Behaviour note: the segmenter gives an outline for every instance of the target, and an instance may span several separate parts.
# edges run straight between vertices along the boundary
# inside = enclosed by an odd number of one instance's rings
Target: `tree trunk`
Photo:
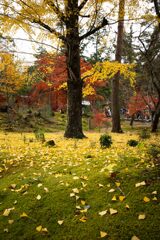
[[[130,126],[133,127],[134,117],[135,119],[135,115],[134,113],[131,117]]]
[[[159,101],[154,115],[153,118],[151,132],[156,132],[158,128],[158,126],[160,115],[160,101]]]
[[[118,72],[112,81],[112,132],[121,133],[122,133],[122,131],[120,121],[120,115],[119,96],[119,85],[120,75]],[[119,14],[118,21],[119,19],[118,26],[117,43],[116,50],[115,61],[121,62],[122,54],[123,37],[124,21],[124,14],[125,0],[119,0]]]
[[[73,1],[71,0],[67,2],[66,11],[70,13],[69,19],[66,23],[66,32],[67,30],[66,39],[66,50],[67,72],[67,78],[68,76],[67,83],[68,90],[67,99],[67,124],[64,136],[68,138],[81,138],[85,137],[82,130],[82,86],[83,84],[81,79],[80,70],[80,43],[79,36],[78,21],[78,17],[76,9],[78,8],[78,1]]]

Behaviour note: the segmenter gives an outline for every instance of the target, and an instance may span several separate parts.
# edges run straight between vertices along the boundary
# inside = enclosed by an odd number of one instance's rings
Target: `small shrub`
[[[46,142],[46,146],[47,146],[51,147],[56,145],[54,141],[55,140],[50,140]]]
[[[108,134],[105,134],[101,135],[99,142],[100,140],[100,144],[102,148],[109,148],[111,146],[112,142],[111,136],[107,135]]]
[[[152,160],[153,160],[154,164],[158,167],[160,167],[160,146],[155,144],[152,144],[149,148],[147,152]]]
[[[44,130],[39,128],[36,128],[34,131],[35,136],[36,140],[42,142],[42,143],[46,141],[45,140]]]
[[[138,145],[139,142],[137,140],[131,139],[127,142],[127,145],[134,147]]]
[[[150,134],[146,128],[145,128],[143,129],[142,129],[139,135],[140,138],[142,139],[146,139],[150,138]]]
[[[160,146],[153,144],[149,147],[149,148],[147,152],[148,152],[148,153],[151,157],[156,158],[160,157]]]

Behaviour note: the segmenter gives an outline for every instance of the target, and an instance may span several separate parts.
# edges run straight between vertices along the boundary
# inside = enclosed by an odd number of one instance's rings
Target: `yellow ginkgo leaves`
[[[60,225],[62,225],[64,222],[64,220],[59,220],[56,222]]]
[[[110,215],[114,215],[118,213],[119,212],[115,209],[111,208],[109,209]]]
[[[146,203],[150,202],[150,198],[149,198],[145,196],[143,199],[144,202]]]
[[[40,225],[36,227],[36,231],[44,233],[48,233],[48,232],[47,228],[43,228],[42,225]]]
[[[87,218],[88,217],[84,216],[79,219],[79,220],[84,223],[87,221]]]
[[[139,214],[138,219],[140,220],[144,220],[146,217],[146,215],[144,214]]]
[[[20,218],[27,218],[28,216],[24,211],[20,216]]]
[[[9,216],[10,212],[15,209],[14,206],[13,208],[9,208],[4,210],[3,215],[3,216],[7,216],[5,217]]]
[[[102,216],[106,215],[107,211],[108,210],[105,210],[98,213],[101,217]]]
[[[103,238],[107,236],[108,234],[106,232],[102,231],[100,231],[100,238]]]

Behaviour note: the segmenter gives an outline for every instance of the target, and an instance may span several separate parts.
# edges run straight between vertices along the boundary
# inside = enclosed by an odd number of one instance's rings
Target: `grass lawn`
[[[88,138],[81,140],[65,140],[62,133],[49,133],[45,135],[47,140],[54,139],[56,146],[50,148],[44,144],[34,141],[34,135],[30,133],[21,134],[19,133],[6,133],[0,132],[0,240],[39,240],[43,239],[64,240],[95,240],[101,238],[111,240],[160,240],[160,183],[159,185],[160,174],[159,170],[147,153],[150,143],[159,143],[160,136],[153,136],[149,139],[141,141],[137,147],[131,147],[126,144],[129,139],[138,139],[138,135],[133,133],[117,134],[111,134],[113,141],[112,147],[105,149],[101,149],[99,143],[100,133],[86,133]]]

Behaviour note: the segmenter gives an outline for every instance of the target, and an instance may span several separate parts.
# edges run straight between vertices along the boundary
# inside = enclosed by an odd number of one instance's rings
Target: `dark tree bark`
[[[120,75],[118,72],[114,78],[113,77],[112,84],[112,132],[121,133],[122,133],[122,131],[120,121],[120,115],[119,96],[119,85]],[[119,0],[119,15],[118,20],[119,20],[118,24],[117,43],[116,50],[115,61],[121,62],[122,56],[123,41],[123,37],[124,33],[123,34],[124,28],[124,16],[125,0]]]
[[[101,24],[90,31],[79,37],[79,12],[88,0],[84,0],[80,6],[78,6],[78,0],[69,0],[66,5],[66,10],[65,8],[66,13],[70,13],[68,19],[65,20],[66,30],[67,31],[65,43],[66,49],[67,71],[68,75],[67,84],[68,89],[67,98],[68,103],[67,104],[67,124],[64,136],[68,138],[84,138],[85,136],[82,129],[82,94],[83,80],[81,79],[80,68],[80,41],[89,36],[93,34],[100,29],[108,24],[108,22],[105,18]]]
[[[67,97],[68,95],[67,113],[68,119],[66,128],[64,136],[68,138],[81,138],[85,137],[82,130],[82,82],[80,72],[80,42],[79,38],[78,19],[78,13],[77,15],[78,7],[78,1],[68,1],[68,5],[66,7],[66,12],[68,12],[71,14],[67,22],[66,23],[66,32],[67,30],[66,39],[66,51],[67,71],[68,75],[67,84],[68,90]]]
[[[152,123],[151,132],[157,132],[159,122],[160,116],[160,100],[157,104],[156,110],[154,114]]]

